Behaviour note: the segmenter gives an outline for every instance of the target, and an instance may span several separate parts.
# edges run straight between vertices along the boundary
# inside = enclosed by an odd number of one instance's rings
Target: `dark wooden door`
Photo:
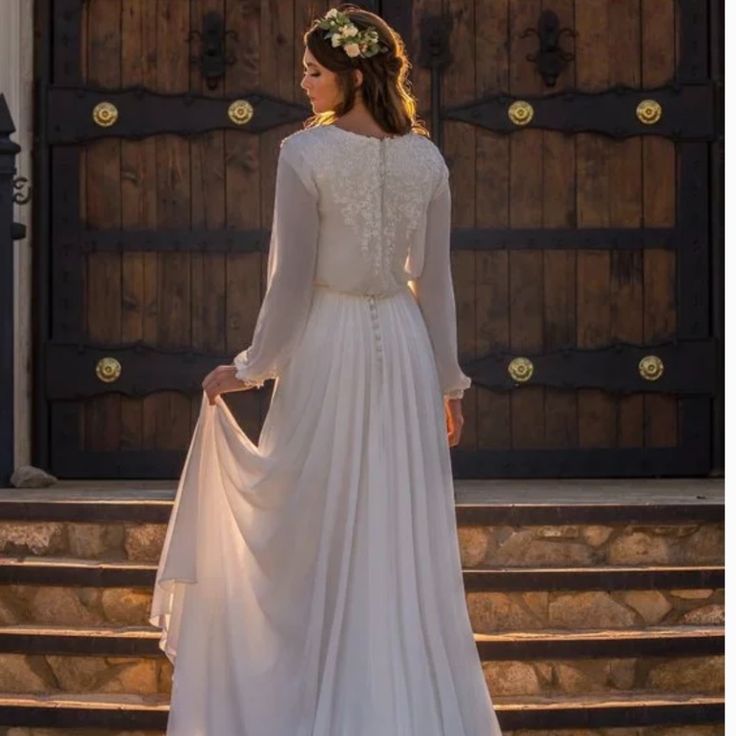
[[[420,68],[417,89],[422,99],[433,100],[433,123],[451,170],[453,201],[453,265],[458,307],[461,361],[476,384],[466,393],[464,437],[454,456],[455,473],[463,477],[698,475],[711,470],[712,410],[718,375],[717,345],[712,331],[709,222],[712,199],[709,182],[716,98],[710,68],[710,3],[697,0],[423,0],[412,7],[412,55],[435,69]]]
[[[558,2],[487,0],[384,2],[384,14],[407,38],[414,65],[412,77],[424,116],[450,163],[454,201],[453,257],[462,363],[476,384],[465,396],[466,424],[462,446],[453,450],[456,472],[463,477],[696,474],[708,472],[716,353],[709,320],[708,158],[713,129],[713,93],[708,67],[707,4],[690,0],[562,0]],[[301,35],[312,15],[326,12],[328,2],[229,0],[41,0],[39,177],[45,180],[40,281],[49,291],[40,297],[42,387],[37,409],[37,462],[63,478],[176,478],[199,410],[202,376],[249,344],[263,293],[278,143],[310,114],[301,89]],[[546,9],[577,34],[558,43],[573,55],[548,86],[531,56],[540,47],[532,29]],[[226,399],[252,438],[258,436],[272,385],[261,390],[228,395]],[[651,102],[639,120],[636,105],[649,98],[661,105],[661,118],[650,125]]]
[[[51,471],[63,477],[122,478],[170,478],[178,476],[199,410],[202,377],[249,345],[265,285],[266,260],[279,140],[299,127],[309,112],[301,87],[302,33],[313,13],[326,12],[326,2],[253,2],[238,0],[57,0],[41,3],[39,26],[52,29],[45,42],[53,55],[47,59],[45,129],[50,182],[48,252],[51,296],[47,318],[49,339],[43,343],[44,395]],[[227,400],[250,435],[258,436],[272,383],[260,390],[228,395]]]

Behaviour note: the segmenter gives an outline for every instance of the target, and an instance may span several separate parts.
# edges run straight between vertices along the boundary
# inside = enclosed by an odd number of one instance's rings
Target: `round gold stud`
[[[92,117],[95,124],[101,127],[109,127],[115,124],[118,119],[119,115],[117,107],[112,102],[101,102],[94,106],[92,113]]]
[[[524,357],[516,357],[510,361],[508,368],[508,372],[512,379],[517,382],[525,382],[529,380],[533,373],[533,365],[532,361]]]
[[[662,376],[664,368],[662,360],[655,355],[647,355],[641,359],[638,366],[640,375],[646,380],[651,381],[656,381]]]
[[[510,105],[508,109],[508,117],[515,125],[522,126],[526,125],[532,120],[534,112],[532,105],[524,100],[517,100]]]
[[[651,125],[659,121],[662,115],[662,107],[656,100],[650,99],[644,99],[637,105],[636,112],[637,117],[642,124]]]
[[[252,118],[254,113],[252,105],[246,100],[239,99],[232,102],[228,108],[228,117],[235,125],[246,125]]]
[[[106,383],[111,383],[116,381],[120,377],[122,369],[120,362],[116,359],[112,357],[104,357],[97,362],[96,369],[96,374],[99,379]]]

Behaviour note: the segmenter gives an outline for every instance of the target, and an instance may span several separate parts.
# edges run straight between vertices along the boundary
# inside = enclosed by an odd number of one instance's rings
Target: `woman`
[[[162,630],[160,646],[175,666],[168,729],[169,736],[502,736],[484,679],[466,608],[456,526],[449,446],[458,443],[462,426],[461,397],[471,382],[458,366],[454,299],[449,259],[450,201],[447,165],[415,116],[415,101],[405,86],[408,64],[400,37],[378,16],[346,4],[315,21],[305,35],[303,86],[316,113],[304,128],[281,141],[266,290],[251,346],[204,378],[201,411],[181,477],[158,568],[150,621]],[[254,444],[236,422],[220,394],[260,386],[270,377],[276,381],[258,444]]]

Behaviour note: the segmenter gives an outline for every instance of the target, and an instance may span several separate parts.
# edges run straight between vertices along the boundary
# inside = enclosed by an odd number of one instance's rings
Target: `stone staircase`
[[[506,736],[715,736],[724,734],[724,572],[722,480],[660,480],[646,481],[457,481],[456,505],[469,611],[488,684]],[[0,736],[160,736],[165,732],[172,669],[158,647],[158,630],[147,625],[153,581],[174,494],[173,483],[64,482],[45,490],[0,489]]]

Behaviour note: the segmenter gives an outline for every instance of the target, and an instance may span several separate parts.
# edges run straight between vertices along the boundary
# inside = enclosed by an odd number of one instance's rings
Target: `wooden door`
[[[711,468],[712,406],[717,374],[716,347],[710,320],[709,159],[714,131],[714,88],[709,72],[709,3],[697,0],[422,0],[411,7],[412,56],[422,60],[416,87],[421,99],[432,100],[433,128],[450,166],[453,197],[453,267],[457,298],[461,361],[475,384],[466,394],[464,436],[454,455],[455,472],[462,477],[551,476],[630,476],[707,474]]]
[[[201,381],[207,372],[249,345],[264,290],[279,140],[299,127],[310,112],[301,87],[302,34],[312,16],[327,11],[326,2],[291,0],[263,3],[240,0],[56,0],[40,3],[39,27],[53,29],[44,41],[52,53],[40,81],[46,84],[45,137],[50,181],[48,257],[51,294],[48,313],[49,340],[44,341],[45,393],[42,417],[49,430],[48,465],[58,476],[102,478],[177,478],[201,404]],[[261,390],[227,395],[227,401],[252,438],[258,435],[272,386],[271,381]]]
[[[425,119],[450,164],[453,195],[453,268],[457,295],[461,360],[476,384],[466,395],[465,438],[453,451],[456,474],[466,477],[700,474],[709,471],[715,351],[709,320],[708,158],[713,129],[713,91],[708,68],[707,3],[694,0],[399,0],[384,4],[383,14],[406,36],[414,66],[412,77]],[[41,239],[39,318],[43,326],[38,346],[44,381],[37,407],[37,463],[67,478],[177,478],[199,409],[202,376],[249,344],[263,293],[278,143],[310,114],[300,87],[302,34],[310,18],[329,7],[323,0],[39,0],[39,159]],[[227,395],[227,401],[251,437],[256,437],[268,405],[271,383],[261,390]],[[540,64],[529,58],[541,45],[533,32],[546,10],[577,35],[562,34],[558,45],[573,58],[546,55]]]

